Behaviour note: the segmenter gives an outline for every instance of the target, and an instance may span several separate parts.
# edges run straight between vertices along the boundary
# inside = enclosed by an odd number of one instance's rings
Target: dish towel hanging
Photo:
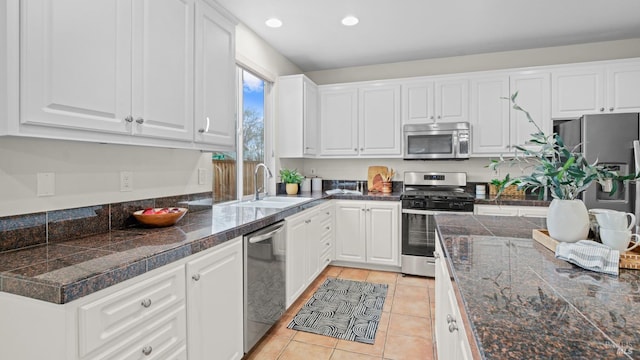
[[[605,273],[618,276],[619,272],[619,259],[620,255],[618,250],[614,250],[600,243],[589,240],[581,240],[575,243],[560,242],[556,247],[555,256],[556,258],[567,261],[585,269],[597,272]]]

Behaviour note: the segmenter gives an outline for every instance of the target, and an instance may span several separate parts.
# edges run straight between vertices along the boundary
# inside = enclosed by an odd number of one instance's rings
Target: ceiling
[[[635,0],[335,0],[216,0],[225,8],[282,54],[306,72],[347,67],[474,54],[634,38],[640,38],[640,1]],[[353,15],[359,18],[359,25],[345,28],[340,22],[345,15]],[[276,29],[267,27],[264,22],[273,16],[282,20],[285,25]]]

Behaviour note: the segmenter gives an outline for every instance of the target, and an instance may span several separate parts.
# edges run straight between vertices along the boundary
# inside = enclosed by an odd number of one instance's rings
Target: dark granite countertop
[[[298,196],[314,198],[307,202],[281,209],[230,206],[231,202],[217,205],[198,204],[194,205],[207,210],[188,212],[178,224],[165,228],[146,228],[139,226],[83,237],[74,236],[72,231],[68,232],[65,238],[52,243],[27,247],[19,250],[0,252],[0,291],[60,304],[64,304],[131,278],[272,224],[294,214],[332,199],[400,201],[400,194],[328,195],[321,193],[303,193]],[[95,217],[95,213],[88,211],[87,218]]]
[[[466,215],[436,215],[435,219],[463,319],[471,344],[484,359],[640,359],[640,319],[638,309],[640,302],[640,270],[621,269],[618,277],[585,270],[555,258],[554,253],[532,239],[532,230],[545,228],[545,220],[537,218]]]

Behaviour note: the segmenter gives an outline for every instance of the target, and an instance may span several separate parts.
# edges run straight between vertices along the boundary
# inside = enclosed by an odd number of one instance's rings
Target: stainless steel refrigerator
[[[554,129],[563,139],[569,148],[578,145],[578,151],[582,151],[589,163],[597,162],[623,175],[637,172],[639,167],[635,153],[640,152],[638,143],[640,126],[640,117],[638,113],[585,115],[579,119],[564,121],[557,121],[554,125]],[[640,201],[636,198],[640,193],[637,182],[626,183],[618,182],[618,191],[612,195],[598,183],[593,183],[582,195],[587,209],[602,208],[634,213],[638,218]]]

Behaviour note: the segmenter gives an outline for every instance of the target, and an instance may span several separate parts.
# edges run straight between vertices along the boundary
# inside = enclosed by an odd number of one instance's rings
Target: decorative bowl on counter
[[[169,208],[148,208],[143,210],[139,210],[133,213],[133,215],[137,221],[144,225],[156,227],[164,227],[173,225],[179,221],[186,213],[188,209],[184,208],[171,207]]]

